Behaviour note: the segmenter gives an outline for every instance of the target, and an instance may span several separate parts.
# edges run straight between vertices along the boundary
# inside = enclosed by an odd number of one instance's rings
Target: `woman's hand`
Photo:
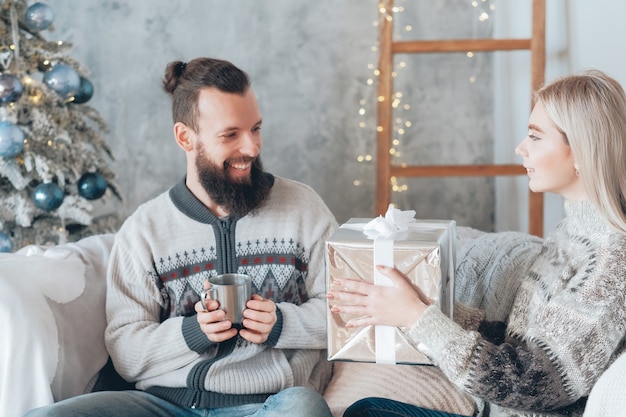
[[[343,290],[332,290],[328,292],[327,298],[336,302],[330,310],[334,313],[344,313],[357,316],[346,323],[346,327],[356,327],[372,325],[387,325],[396,327],[412,325],[419,319],[425,310],[433,301],[424,295],[422,291],[411,283],[407,277],[394,268],[380,266],[376,268],[391,280],[392,286],[379,286],[358,280],[346,279],[334,279],[333,284],[339,287],[343,287]]]

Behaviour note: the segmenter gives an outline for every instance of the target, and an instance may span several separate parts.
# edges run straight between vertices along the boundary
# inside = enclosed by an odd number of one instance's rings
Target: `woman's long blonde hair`
[[[599,70],[588,70],[578,74],[562,77],[546,85],[536,92],[535,99],[544,105],[548,115],[565,137],[571,148],[580,176],[589,198],[596,206],[609,224],[622,233],[626,234],[626,97],[622,87],[616,80]]]

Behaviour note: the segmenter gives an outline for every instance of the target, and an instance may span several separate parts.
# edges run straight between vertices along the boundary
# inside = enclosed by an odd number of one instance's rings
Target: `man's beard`
[[[224,168],[216,165],[207,159],[203,148],[200,148],[196,160],[196,165],[200,182],[212,201],[229,213],[229,215],[240,218],[261,207],[267,199],[271,190],[272,182],[264,172],[260,158],[242,158],[243,161],[253,160],[250,177],[239,180],[232,179]]]

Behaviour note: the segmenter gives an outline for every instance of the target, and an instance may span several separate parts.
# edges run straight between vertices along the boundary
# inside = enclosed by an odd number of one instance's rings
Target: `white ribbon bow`
[[[391,237],[396,234],[410,230],[409,229],[409,225],[416,222],[415,218],[416,210],[405,210],[405,211],[394,208],[393,204],[390,204],[384,217],[380,216],[372,220],[364,226],[363,231],[368,237],[374,238],[379,236],[387,238]]]

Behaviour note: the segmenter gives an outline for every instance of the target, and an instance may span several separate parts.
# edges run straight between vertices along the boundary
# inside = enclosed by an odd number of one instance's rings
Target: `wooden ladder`
[[[443,53],[475,52],[530,50],[531,89],[533,93],[544,84],[545,60],[545,0],[532,0],[532,28],[530,38],[516,39],[460,39],[417,41],[393,41],[393,0],[380,0],[379,11],[387,16],[380,24],[379,43],[377,126],[377,173],[376,214],[384,214],[391,201],[391,177],[452,177],[475,176],[503,176],[526,175],[526,170],[520,165],[508,164],[458,165],[438,165],[402,166],[394,165],[389,151],[392,147],[392,120],[393,116],[392,101],[393,88],[392,73],[395,54],[424,53]],[[539,236],[543,236],[543,194],[529,191],[528,223],[529,233]]]

